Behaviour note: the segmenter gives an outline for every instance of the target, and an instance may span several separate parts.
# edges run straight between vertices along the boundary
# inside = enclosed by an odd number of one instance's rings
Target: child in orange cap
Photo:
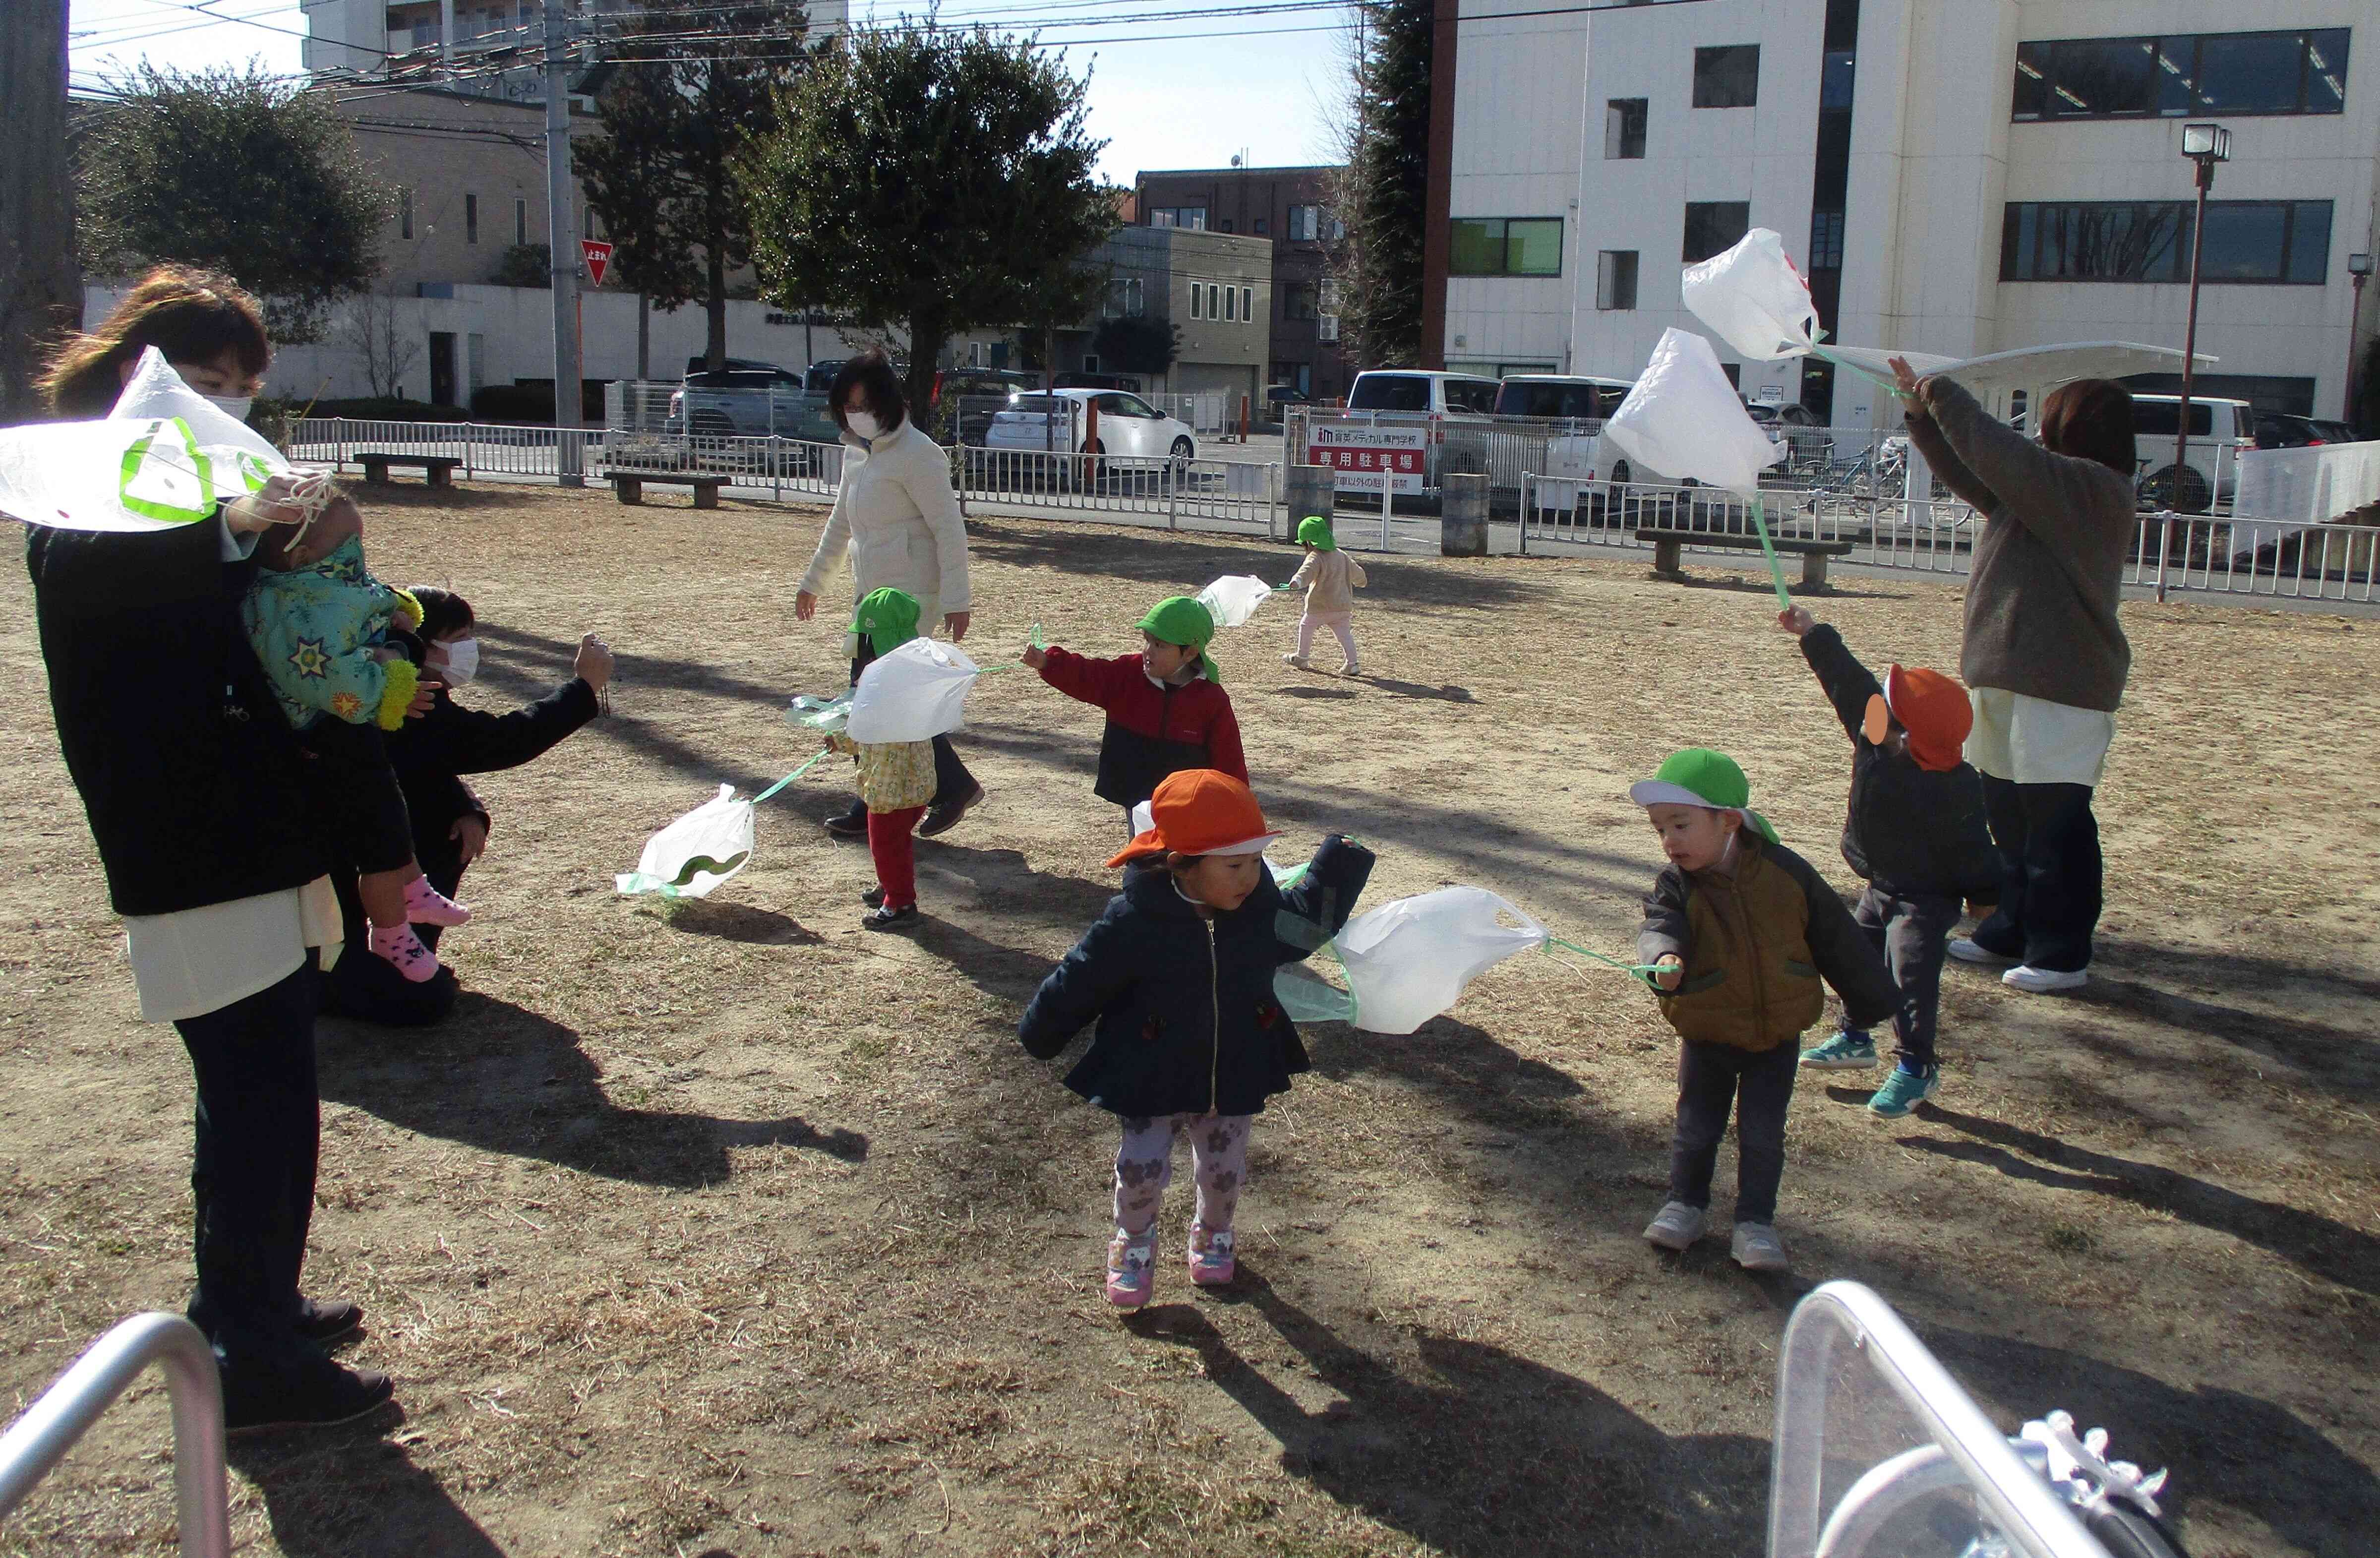
[[[1098,1025],[1090,1049],[1065,1078],[1069,1088],[1122,1119],[1112,1196],[1115,1233],[1108,1249],[1106,1296],[1118,1308],[1138,1308],[1151,1295],[1156,1224],[1176,1139],[1189,1136],[1196,1181],[1196,1211],[1189,1239],[1189,1276],[1199,1286],[1228,1284],[1236,1273],[1233,1226],[1254,1115],[1310,1065],[1294,1027],[1273,994],[1275,969],[1310,955],[1342,928],[1374,862],[1371,853],[1336,834],[1327,836],[1303,878],[1285,892],[1276,885],[1261,851],[1276,838],[1245,782],[1212,769],[1172,773],[1136,810],[1140,832],[1109,865],[1127,867],[1122,892],[1040,986],[1019,1024],[1019,1041],[1037,1058],[1053,1058],[1087,1023]]]
[[[1998,895],[2002,872],[1987,830],[1981,776],[1961,755],[1973,716],[1967,694],[1955,679],[1934,671],[1891,665],[1882,684],[1850,652],[1838,632],[1799,607],[1779,614],[1779,627],[1793,634],[1855,747],[1850,799],[1841,848],[1846,863],[1866,882],[1854,919],[1887,960],[1901,1000],[1895,1016],[1896,1065],[1867,1105],[1880,1118],[1902,1117],[1939,1088],[1936,1037],[1940,974],[1949,938],[1962,916],[1962,900],[1986,901]],[[1865,1069],[1876,1064],[1872,1035],[1848,1026],[1801,1056],[1801,1065],[1816,1070]]]

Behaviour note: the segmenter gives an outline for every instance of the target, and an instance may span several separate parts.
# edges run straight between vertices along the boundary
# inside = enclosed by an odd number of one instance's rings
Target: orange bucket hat
[[[1160,782],[1149,801],[1135,809],[1135,818],[1145,825],[1127,846],[1106,863],[1112,869],[1140,858],[1172,852],[1187,856],[1258,854],[1281,834],[1269,831],[1262,810],[1245,784],[1220,771],[1200,769],[1177,772]]]
[[[1870,700],[1862,728],[1871,744],[1881,744],[1890,720],[1898,720],[1908,733],[1908,750],[1922,769],[1936,772],[1952,771],[1961,762],[1963,744],[1972,729],[1973,714],[1967,692],[1955,679],[1937,671],[1892,664],[1883,680],[1884,695]]]

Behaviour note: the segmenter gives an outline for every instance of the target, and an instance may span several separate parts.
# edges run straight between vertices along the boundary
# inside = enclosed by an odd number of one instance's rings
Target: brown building
[[[1343,398],[1354,371],[1337,347],[1337,325],[1325,273],[1325,244],[1338,230],[1328,211],[1325,192],[1333,166],[1145,171],[1136,178],[1137,225],[1269,238],[1272,244],[1270,345],[1267,383],[1288,386],[1320,402]]]

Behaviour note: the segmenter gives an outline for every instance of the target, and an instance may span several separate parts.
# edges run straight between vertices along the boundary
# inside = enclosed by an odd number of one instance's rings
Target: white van
[[[1442,471],[1478,473],[1488,470],[1488,460],[1476,437],[1449,455],[1445,428],[1449,421],[1483,428],[1490,426],[1500,385],[1497,380],[1459,372],[1416,370],[1389,370],[1361,371],[1350,387],[1346,409],[1351,418],[1388,425],[1420,425],[1427,427],[1424,487],[1428,493],[1440,490]]]
[[[2170,506],[2180,512],[2204,513],[2216,502],[2230,502],[2236,491],[2239,454],[2254,449],[2257,415],[2249,402],[2192,396],[2186,468],[2177,484],[2174,454],[2180,423],[2179,396],[2135,394],[2133,416],[2139,492],[2143,505],[2159,509]]]

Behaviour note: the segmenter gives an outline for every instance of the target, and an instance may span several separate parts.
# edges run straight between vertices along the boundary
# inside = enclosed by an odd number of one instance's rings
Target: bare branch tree
[[[370,395],[376,398],[400,398],[404,377],[421,358],[421,346],[401,323],[394,294],[382,289],[361,294],[347,306],[341,332],[342,343],[361,359]]]

